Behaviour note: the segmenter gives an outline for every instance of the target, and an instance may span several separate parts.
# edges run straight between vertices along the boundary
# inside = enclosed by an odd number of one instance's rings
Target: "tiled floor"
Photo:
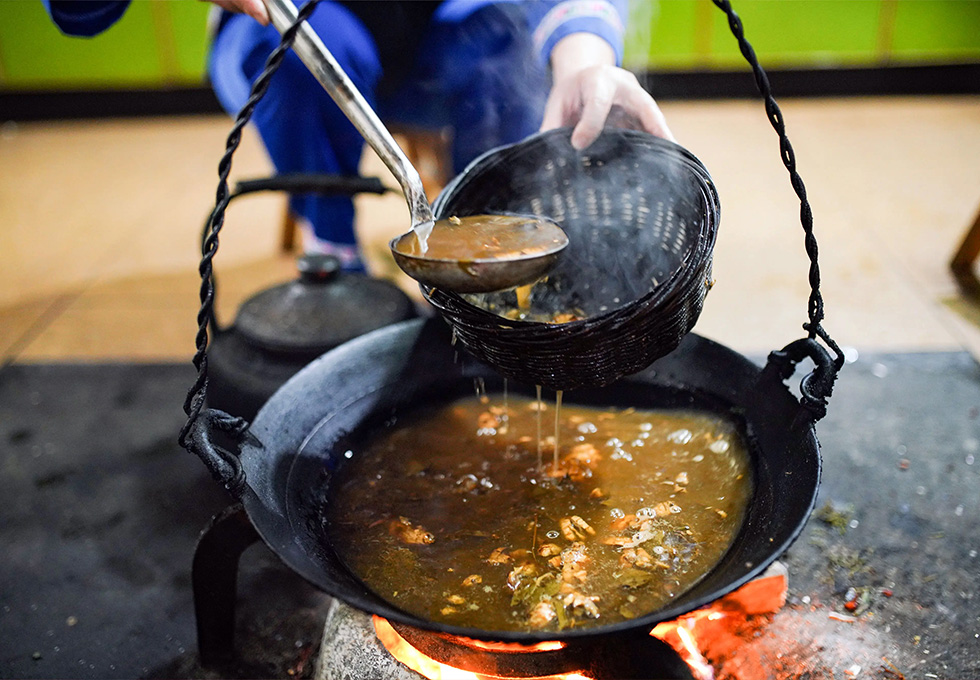
[[[181,118],[5,125],[0,130],[0,361],[185,360],[192,354],[197,296],[197,243],[202,223],[213,202],[217,165],[230,124],[224,117]],[[820,250],[828,329],[841,344],[863,350],[945,350],[967,348],[980,356],[980,332],[943,302],[957,295],[946,265],[980,204],[980,97],[785,101],[781,104],[813,207]],[[807,268],[796,200],[780,161],[775,137],[758,102],[667,102],[663,107],[677,138],[706,164],[720,190],[723,220],[715,255],[716,281],[696,330],[744,353],[763,353],[800,336],[806,316]],[[231,207],[215,267],[220,275],[219,312],[229,320],[244,297],[293,275],[292,258],[277,251],[284,200],[275,195],[243,198]],[[362,198],[359,230],[374,272],[387,275],[393,270],[384,243],[407,226],[407,211],[399,195]],[[260,177],[271,171],[257,138],[249,133],[236,159],[232,178]],[[382,173],[378,160],[367,157],[364,172]]]

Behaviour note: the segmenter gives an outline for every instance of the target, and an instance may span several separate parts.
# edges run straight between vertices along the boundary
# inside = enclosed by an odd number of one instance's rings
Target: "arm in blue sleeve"
[[[622,64],[624,45],[625,22],[628,10],[627,5],[628,0],[565,0],[553,4],[537,25],[533,35],[535,45],[546,64],[552,49],[563,38],[572,33],[585,32],[594,34],[606,40],[612,47],[615,53],[617,66]]]
[[[41,0],[52,20],[65,35],[84,37],[92,37],[106,30],[122,17],[129,4],[129,0],[93,0],[82,2],[75,0]]]

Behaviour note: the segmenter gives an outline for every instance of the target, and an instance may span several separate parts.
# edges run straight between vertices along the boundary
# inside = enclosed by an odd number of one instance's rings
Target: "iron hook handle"
[[[304,22],[300,27],[292,48],[314,76],[387,166],[403,190],[408,203],[413,227],[434,221],[433,214],[425,194],[421,177],[380,119],[308,23]],[[281,34],[296,21],[299,12],[291,0],[264,0],[272,23]]]
[[[795,371],[797,364],[807,358],[811,359],[815,368],[801,380],[800,387],[801,396],[800,405],[812,424],[826,416],[827,402],[832,393],[834,384],[843,363],[843,354],[833,358],[825,347],[815,339],[807,337],[792,342],[781,350],[776,350],[770,353],[763,373],[776,376],[781,382],[789,379]]]

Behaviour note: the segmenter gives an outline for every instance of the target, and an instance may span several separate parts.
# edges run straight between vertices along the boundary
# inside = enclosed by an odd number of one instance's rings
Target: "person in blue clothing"
[[[660,108],[631,73],[621,68],[627,0],[377,0],[324,0],[308,21],[383,121],[452,132],[452,170],[459,173],[474,157],[498,145],[516,142],[537,131],[572,125],[572,144],[582,150],[594,141],[605,124],[640,129],[673,140]],[[294,53],[289,53],[252,118],[277,171],[357,174],[364,141]],[[262,0],[211,0],[222,9],[207,63],[212,86],[223,107],[233,116],[246,101],[251,85],[281,37],[271,25]],[[336,254],[347,269],[362,269],[354,231],[354,207],[349,197],[292,196],[290,208],[307,222],[306,250]],[[127,2],[43,0],[53,20],[67,34],[92,35],[106,29],[124,13]]]

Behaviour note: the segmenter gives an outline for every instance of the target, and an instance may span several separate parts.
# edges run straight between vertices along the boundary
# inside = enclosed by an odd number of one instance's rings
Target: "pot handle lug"
[[[223,226],[226,208],[233,197],[228,187],[232,158],[241,141],[241,131],[249,121],[256,105],[268,89],[270,79],[281,64],[301,25],[310,15],[321,0],[308,0],[290,27],[284,31],[280,44],[270,54],[263,70],[253,84],[248,102],[237,115],[235,123],[227,139],[225,152],[219,164],[219,178],[215,208],[210,214],[203,238],[201,262],[199,268],[201,279],[200,295],[201,305],[197,318],[198,322],[193,362],[198,374],[184,401],[184,412],[188,417],[180,433],[178,440],[180,445],[200,458],[218,481],[237,499],[241,498],[246,488],[245,472],[240,459],[243,443],[247,437],[257,442],[254,436],[248,433],[249,423],[243,419],[213,408],[205,408],[208,382],[208,351],[209,328],[217,334],[220,330],[214,316],[215,286],[213,272],[213,260],[218,247],[218,236]]]
[[[827,401],[831,396],[834,384],[844,361],[843,353],[837,352],[837,357],[832,357],[828,352],[816,339],[808,337],[794,341],[780,350],[771,351],[763,375],[775,377],[782,382],[789,380],[794,373],[798,363],[807,358],[813,361],[815,369],[801,379],[800,388],[801,395],[800,404],[812,424],[826,416],[827,408]]]
[[[249,435],[248,431],[249,423],[242,418],[231,415],[218,409],[206,408],[200,412],[196,418],[189,422],[186,432],[181,435],[181,444],[189,451],[198,456],[209,470],[215,480],[221,482],[236,500],[240,500],[246,486],[245,473],[240,459],[241,445]]]

